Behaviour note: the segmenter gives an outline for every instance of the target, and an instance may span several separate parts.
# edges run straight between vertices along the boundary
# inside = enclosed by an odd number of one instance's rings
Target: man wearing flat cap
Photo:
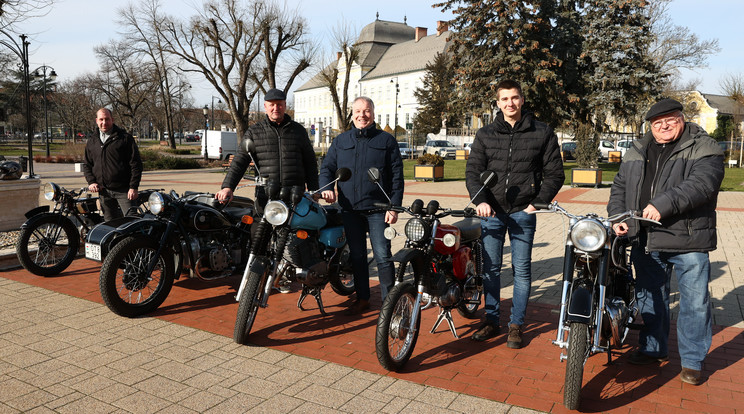
[[[262,120],[250,126],[245,133],[237,154],[231,163],[220,191],[214,196],[218,201],[227,202],[232,198],[234,190],[244,175],[251,162],[250,152],[262,177],[279,182],[281,187],[289,187],[300,186],[312,191],[318,189],[318,167],[315,153],[305,128],[286,115],[286,94],[281,90],[272,88],[268,90],[264,98],[264,108],[267,115]],[[255,201],[260,211],[266,203],[268,198],[263,186],[257,186],[255,192]],[[279,285],[281,293],[289,292],[288,285]]]
[[[717,197],[724,174],[722,149],[699,125],[685,121],[682,103],[672,99],[662,99],[650,108],[645,117],[651,129],[628,149],[613,183],[607,210],[612,215],[630,210],[642,211],[643,217],[661,222],[660,226],[632,220],[614,224],[613,228],[617,235],[628,235],[633,241],[630,257],[636,272],[636,297],[644,324],[639,336],[639,349],[630,355],[629,362],[637,365],[656,364],[668,360],[668,341],[670,325],[669,301],[671,276],[675,273],[679,289],[679,312],[677,320],[677,342],[682,367],[680,377],[682,382],[697,385],[701,382],[702,364],[712,342],[711,307],[708,286],[710,279],[709,252],[716,249],[716,213]]]

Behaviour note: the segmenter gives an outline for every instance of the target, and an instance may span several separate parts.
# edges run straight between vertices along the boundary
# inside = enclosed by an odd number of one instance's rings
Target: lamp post
[[[42,65],[34,71],[34,78],[43,78],[43,94],[44,104],[45,126],[44,135],[46,146],[46,157],[50,157],[50,138],[48,119],[48,102],[46,93],[47,89],[47,81],[48,79],[52,81],[56,79],[57,75],[54,69],[46,65]],[[47,76],[47,70],[49,70],[49,74]]]
[[[393,78],[389,81],[394,84],[395,88],[395,105],[394,109],[395,113],[394,118],[394,135],[397,142],[397,136],[398,114],[398,96],[399,90],[398,77]]]
[[[21,62],[19,65],[22,73],[25,93],[27,132],[28,158],[28,178],[36,178],[33,168],[33,147],[32,143],[33,137],[33,128],[31,116],[30,82],[29,67],[29,60],[28,49],[30,42],[28,42],[25,34],[20,35],[21,43],[17,43],[9,33],[0,29],[0,33],[5,36],[9,40],[0,40],[0,44],[4,45],[20,58]]]
[[[206,104],[203,109],[202,108],[205,121],[205,126],[203,139],[204,147],[204,160],[208,162],[208,148],[207,143],[208,123],[209,108]]]
[[[222,102],[220,98],[213,96],[211,96],[211,114],[210,127],[213,128],[214,128],[214,99],[217,98],[218,100],[218,104]]]

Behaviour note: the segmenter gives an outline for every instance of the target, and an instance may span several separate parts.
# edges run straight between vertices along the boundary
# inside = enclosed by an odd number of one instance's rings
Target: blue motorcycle
[[[275,283],[282,278],[302,283],[302,291],[297,305],[301,310],[303,301],[310,295],[316,299],[321,314],[326,315],[321,296],[322,289],[329,283],[334,291],[340,295],[349,296],[354,292],[353,276],[346,239],[339,209],[334,207],[323,207],[312,198],[320,190],[306,194],[303,188],[297,186],[280,188],[277,183],[271,181],[263,182],[259,172],[259,184],[263,184],[269,200],[264,208],[263,214],[258,217],[254,228],[250,254],[236,298],[239,302],[234,333],[234,342],[245,345],[259,309],[267,307],[268,298]],[[351,176],[350,169],[343,168],[338,170],[335,180],[327,185],[332,185],[337,181],[347,181]]]

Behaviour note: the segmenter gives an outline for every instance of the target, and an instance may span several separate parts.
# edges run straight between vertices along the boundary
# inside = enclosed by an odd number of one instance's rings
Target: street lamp
[[[218,104],[223,102],[221,100],[219,97],[211,96],[211,119],[210,124],[211,128],[214,128],[214,99],[217,98],[218,100]]]
[[[397,142],[397,136],[398,114],[398,96],[399,90],[398,77],[396,77],[392,79],[391,78],[390,83],[394,83],[395,87],[395,102],[394,129],[394,135]]]
[[[54,69],[46,65],[42,65],[34,71],[34,78],[43,78],[43,93],[44,105],[45,125],[44,136],[46,144],[46,157],[50,157],[50,137],[48,121],[48,104],[46,92],[47,90],[47,81],[48,79],[52,81],[56,80],[57,75]],[[50,71],[48,75],[46,74],[48,69]]]
[[[203,109],[203,113],[205,121],[205,126],[203,139],[204,149],[204,160],[208,162],[208,156],[207,135],[209,109],[207,105],[205,105]]]
[[[22,60],[19,66],[22,72],[25,90],[27,133],[28,157],[28,178],[36,178],[33,168],[33,147],[32,143],[33,135],[33,128],[31,116],[30,82],[29,67],[29,60],[28,49],[30,42],[28,42],[25,34],[20,35],[21,41],[19,45],[8,32],[0,29],[1,34],[8,38],[8,40],[0,40],[0,43],[8,48]]]

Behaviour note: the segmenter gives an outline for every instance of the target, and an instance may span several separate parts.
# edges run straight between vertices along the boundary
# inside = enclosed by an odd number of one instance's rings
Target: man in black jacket
[[[520,84],[511,80],[504,80],[497,85],[497,104],[500,109],[495,121],[479,130],[472,145],[466,169],[466,185],[472,198],[480,188],[479,175],[487,169],[497,173],[497,184],[488,191],[482,191],[474,201],[478,215],[490,218],[482,223],[482,236],[484,251],[484,281],[486,320],[471,339],[482,342],[499,334],[501,272],[503,247],[507,231],[510,238],[514,287],[507,346],[514,349],[522,347],[522,329],[531,287],[531,256],[537,217],[528,213],[534,211],[533,202],[550,202],[560,190],[564,180],[560,151],[556,135],[549,126],[536,120],[531,112],[522,112],[524,100]]]
[[[238,155],[234,157],[220,190],[214,197],[223,203],[232,199],[234,189],[243,177],[250,164],[252,156],[262,177],[278,181],[282,187],[302,186],[312,191],[318,189],[318,169],[315,153],[305,129],[286,114],[286,94],[278,89],[270,89],[265,95],[264,106],[267,116],[248,128],[239,147]],[[255,199],[259,212],[269,199],[263,186],[256,186]],[[285,278],[278,282],[277,288],[282,294],[290,291],[290,282]]]
[[[681,381],[695,385],[700,384],[702,363],[712,342],[712,320],[708,284],[711,276],[708,252],[716,249],[716,213],[717,197],[724,174],[722,149],[699,125],[685,122],[681,103],[672,99],[663,99],[652,106],[645,117],[652,129],[628,149],[613,183],[607,210],[612,215],[631,210],[642,211],[643,217],[662,222],[659,227],[632,220],[614,224],[613,228],[617,235],[628,235],[635,240],[631,252],[631,260],[636,271],[636,296],[644,324],[639,336],[639,350],[630,355],[629,362],[640,365],[659,363],[668,359],[668,340],[670,325],[669,300],[671,274],[676,273],[680,294],[677,327],[678,345],[682,368],[680,376]]]
[[[138,147],[131,134],[114,124],[111,111],[105,108],[100,108],[97,112],[96,123],[99,129],[99,134],[88,139],[85,150],[85,158],[83,166],[84,176],[88,184],[89,191],[98,192],[105,219],[107,221],[123,216],[131,207],[135,207],[143,168]]]

